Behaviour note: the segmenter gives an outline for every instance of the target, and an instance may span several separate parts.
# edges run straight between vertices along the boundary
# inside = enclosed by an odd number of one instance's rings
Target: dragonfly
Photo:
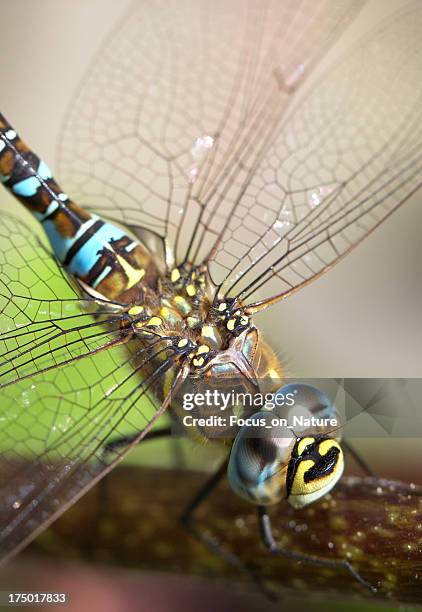
[[[0,390],[2,401],[0,477],[0,555],[6,561],[26,545],[115,466],[138,443],[169,433],[168,428],[154,429],[164,413],[180,419],[180,399],[186,388],[283,389],[284,365],[258,327],[259,314],[322,276],[420,188],[422,163],[421,70],[422,10],[416,2],[366,36],[338,63],[312,83],[312,71],[364,4],[359,0],[297,2],[225,0],[190,2],[158,1],[137,4],[105,41],[70,105],[61,135],[58,168],[63,190],[47,165],[27,146],[7,119],[0,115],[0,177],[3,184],[40,223],[50,246],[20,217],[2,214],[0,277]],[[192,527],[197,506],[226,473],[233,490],[256,506],[264,542],[271,553],[350,571],[363,586],[370,586],[346,559],[319,559],[283,549],[273,537],[268,507],[286,501],[299,508],[330,492],[343,473],[344,459],[338,431],[305,431],[293,437],[287,448],[280,449],[274,432],[255,445],[246,425],[224,441],[227,459],[188,508],[183,522]],[[311,390],[302,401],[309,411],[317,414],[330,403]]]

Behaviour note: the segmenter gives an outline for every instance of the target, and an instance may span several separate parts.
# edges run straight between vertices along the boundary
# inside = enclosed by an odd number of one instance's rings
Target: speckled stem
[[[342,558],[349,560],[363,577],[379,589],[376,595],[365,589],[344,569],[335,570],[305,563],[297,563],[269,554],[260,543],[256,514],[253,507],[235,497],[224,481],[198,511],[198,523],[206,532],[257,570],[273,590],[283,593],[287,586],[308,595],[322,592],[327,596],[352,597],[352,593],[374,604],[387,600],[398,602],[417,603],[422,602],[422,488],[389,480],[350,478],[344,479],[331,495],[304,510],[294,510],[285,504],[272,508],[271,513],[275,535],[280,544],[293,550],[329,559]],[[157,571],[175,572],[239,582],[248,579],[192,538],[177,522],[184,506],[204,482],[204,474],[196,472],[123,467],[117,469],[108,477],[106,498],[100,493],[98,487],[84,497],[31,546],[32,552],[43,552],[53,556],[82,558]]]

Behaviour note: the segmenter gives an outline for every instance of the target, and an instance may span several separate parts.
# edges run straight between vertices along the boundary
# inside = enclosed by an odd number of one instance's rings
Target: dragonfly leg
[[[138,437],[140,432],[135,432],[137,433],[126,436],[120,436],[115,438],[111,440],[104,446],[103,451],[103,455],[102,459],[104,460],[109,453],[115,452],[122,448],[124,448],[128,446]],[[159,429],[148,432],[143,439],[139,441],[143,443],[149,440],[158,439],[171,436],[172,432],[172,427],[164,427]]]
[[[228,462],[226,459],[215,473],[208,479],[195,496],[189,503],[182,514],[181,520],[182,524],[187,525],[192,524],[193,516],[196,511],[212,492],[226,474]]]
[[[234,553],[221,546],[217,539],[201,531],[197,526],[194,516],[196,512],[201,505],[208,497],[226,474],[227,470],[228,460],[226,460],[220,467],[206,482],[187,506],[181,517],[182,524],[192,536],[215,554],[246,575],[253,581],[261,592],[267,597],[271,599],[276,599],[275,595],[265,586],[262,580],[254,570],[249,567]]]
[[[342,445],[346,451],[354,460],[358,466],[359,466],[366,476],[374,477],[375,475],[371,468],[356,450],[350,443],[345,440],[342,440]]]
[[[375,593],[377,589],[363,578],[357,571],[350,562],[344,559],[325,559],[299,552],[291,551],[278,545],[275,540],[272,531],[271,521],[266,508],[263,506],[258,506],[258,514],[261,536],[264,544],[272,554],[283,556],[293,561],[304,562],[335,569],[345,569],[363,586]]]

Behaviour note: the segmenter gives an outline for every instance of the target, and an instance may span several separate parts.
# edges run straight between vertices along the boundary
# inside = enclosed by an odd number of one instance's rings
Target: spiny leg
[[[126,436],[120,436],[113,439],[106,444],[103,449],[103,457],[110,453],[117,451],[119,449],[124,448],[128,446],[139,436],[139,432],[135,432],[137,433]],[[162,428],[150,431],[145,436],[140,442],[144,443],[144,442],[155,439],[159,439],[171,436],[172,432],[172,428],[168,426]]]
[[[372,585],[361,577],[350,562],[344,559],[324,559],[303,553],[295,552],[279,546],[275,540],[272,531],[271,521],[266,508],[263,506],[258,506],[258,514],[261,536],[264,544],[272,554],[283,556],[293,561],[306,562],[325,567],[337,569],[345,569],[350,572],[353,577],[362,585],[375,593],[378,590]]]
[[[346,451],[353,458],[356,463],[366,475],[371,477],[375,477],[375,474],[366,462],[360,455],[353,446],[351,446],[349,442],[345,440],[342,440],[342,445]]]
[[[202,503],[207,499],[226,474],[227,470],[228,460],[225,460],[218,470],[205,483],[187,506],[180,519],[183,525],[191,535],[215,554],[246,575],[253,581],[261,592],[267,597],[274,599],[275,595],[266,588],[261,578],[234,553],[222,547],[215,538],[204,533],[196,526],[196,522],[194,515]]]

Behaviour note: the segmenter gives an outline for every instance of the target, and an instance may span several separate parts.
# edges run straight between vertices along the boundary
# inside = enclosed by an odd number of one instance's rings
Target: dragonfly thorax
[[[249,369],[248,362],[244,363],[252,354],[251,343],[246,340],[248,336],[255,328],[250,318],[235,300],[215,299],[215,288],[210,279],[206,266],[196,267],[184,265],[170,270],[157,282],[157,290],[145,287],[143,294],[143,303],[128,305],[127,318],[122,326],[126,331],[129,327],[133,334],[145,340],[166,339],[174,351],[178,361],[188,361],[193,371],[197,371],[217,362],[222,365],[235,361],[237,368],[243,372]],[[248,377],[254,377],[250,372]]]

